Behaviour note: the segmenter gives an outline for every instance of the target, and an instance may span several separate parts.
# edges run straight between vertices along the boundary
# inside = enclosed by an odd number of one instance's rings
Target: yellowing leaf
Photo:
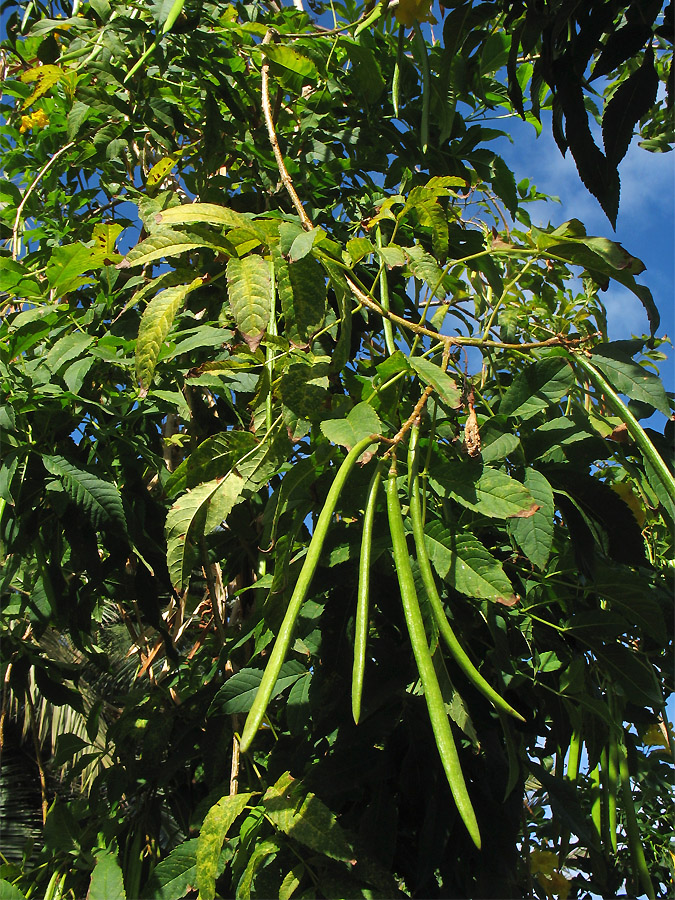
[[[618,482],[611,485],[612,490],[619,495],[624,502],[629,506],[640,528],[644,527],[646,517],[644,507],[627,482]]]
[[[150,189],[158,186],[175,166],[177,161],[175,157],[169,156],[160,160],[152,167],[147,176],[146,181],[146,187]]]
[[[530,869],[533,874],[541,873],[545,875],[550,876],[558,866],[558,857],[555,852],[546,850],[533,850],[530,856]]]
[[[28,109],[37,99],[45,94],[66,75],[65,71],[59,67],[54,65],[43,65],[29,69],[21,74],[20,79],[23,83],[29,83],[36,82],[35,88],[23,104],[23,109]]]
[[[436,20],[431,13],[431,0],[401,0],[394,10],[395,16],[399,23],[405,26],[411,26],[417,22],[423,22],[428,21],[435,24]]]

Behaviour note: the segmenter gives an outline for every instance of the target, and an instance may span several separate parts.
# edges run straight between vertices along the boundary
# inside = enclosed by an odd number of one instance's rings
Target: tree
[[[43,820],[31,846],[9,848],[0,871],[6,896],[114,897],[468,897],[668,895],[673,819],[668,796],[675,750],[664,707],[672,692],[673,403],[657,375],[659,315],[637,259],[608,237],[589,236],[578,219],[537,229],[526,210],[541,194],[491,150],[496,115],[522,115],[538,129],[541,110],[551,108],[557,144],[573,153],[582,180],[614,221],[619,200],[618,166],[636,128],[648,150],[665,149],[672,132],[670,95],[672,7],[656,3],[452,3],[432,17],[425,3],[294,5],[177,1],[148,7],[120,0],[8,7],[2,140],[2,259],[0,516],[3,676],[0,737],[33,764]],[[645,307],[650,333],[610,344],[600,292],[612,279],[632,290]],[[2,796],[6,818],[19,800],[10,783]],[[604,151],[598,148],[588,116],[601,120]]]

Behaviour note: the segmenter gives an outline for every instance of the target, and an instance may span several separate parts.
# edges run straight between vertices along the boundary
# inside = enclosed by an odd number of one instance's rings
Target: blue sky
[[[515,173],[517,181],[527,176],[542,192],[559,196],[561,203],[543,203],[528,207],[534,225],[545,225],[550,221],[556,225],[572,218],[581,219],[589,233],[618,241],[632,255],[641,259],[647,267],[637,280],[650,288],[662,316],[657,335],[675,339],[675,153],[653,154],[639,147],[635,138],[620,166],[621,196],[616,232],[612,228],[596,200],[581,183],[571,154],[562,157],[551,135],[550,122],[545,120],[542,134],[537,139],[531,126],[516,118],[499,123],[514,136],[514,143],[502,138],[499,151]],[[621,285],[613,284],[601,297],[607,308],[609,337],[614,341],[649,332],[646,312],[637,298]],[[660,349],[669,354],[669,360],[662,365],[661,374],[667,390],[675,391],[675,365],[672,347],[664,346]]]

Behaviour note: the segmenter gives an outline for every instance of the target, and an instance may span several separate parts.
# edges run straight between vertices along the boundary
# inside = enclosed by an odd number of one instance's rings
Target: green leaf
[[[72,360],[81,355],[94,342],[92,337],[79,331],[74,331],[58,340],[50,350],[45,359],[45,363],[52,373],[56,374],[63,367]]]
[[[173,505],[168,512],[165,527],[165,533],[167,544],[167,564],[172,584],[179,590],[183,590],[188,581],[197,556],[198,544],[201,537],[225,519],[238,500],[245,485],[245,479],[235,471],[230,471],[227,476],[214,479],[186,492]]]
[[[120,269],[136,266],[145,266],[163,259],[170,259],[192,250],[204,247],[212,249],[217,252],[232,252],[232,248],[225,239],[215,234],[211,235],[195,232],[182,233],[166,228],[160,228],[134,247],[118,265]]]
[[[274,44],[270,43],[261,48],[269,61],[271,71],[294,91],[299,93],[306,82],[316,82],[319,77],[318,70],[312,60],[294,50],[286,44]]]
[[[209,203],[190,203],[171,207],[156,214],[156,223],[165,225],[204,224],[214,226],[220,226],[230,229],[238,228],[252,232],[255,236],[260,238],[262,234],[252,219],[248,216],[225,207]]]
[[[444,497],[450,497],[462,504],[484,515],[496,518],[525,517],[534,515],[537,505],[527,488],[500,470],[488,468],[476,463],[467,461],[459,463],[446,463],[434,469],[429,479],[434,488]]]
[[[644,56],[643,63],[620,84],[605,107],[602,120],[602,129],[603,141],[607,159],[616,166],[624,158],[636,128],[643,116],[647,115],[656,100],[659,83],[659,76],[654,65],[654,54],[651,46]]]
[[[286,834],[313,850],[337,860],[350,861],[354,855],[344,833],[338,824],[335,816],[316,795],[310,792],[303,797],[300,787],[287,771],[266,792],[262,800],[266,815],[274,825]]]
[[[323,433],[329,440],[349,450],[361,440],[372,434],[381,434],[382,425],[378,415],[368,403],[362,401],[352,409],[345,419],[336,419],[323,421],[320,426]]]
[[[193,488],[200,484],[226,475],[238,460],[255,448],[258,444],[253,434],[247,431],[230,430],[206,439],[179,465],[167,480],[164,488],[167,496],[171,497],[188,489]]]
[[[508,524],[509,531],[530,561],[536,566],[543,571],[548,561],[551,549],[553,537],[553,521],[555,510],[553,492],[548,480],[539,472],[534,469],[527,469],[524,478],[524,484],[539,507],[531,517],[510,520]]]
[[[454,534],[438,521],[432,521],[425,527],[425,540],[431,561],[439,575],[458,591],[468,596],[501,602],[511,605],[515,602],[515,596],[510,582],[503,570],[502,566],[473,535],[466,533]]]
[[[418,279],[426,283],[430,291],[434,291],[433,296],[442,299],[447,295],[443,283],[443,271],[433,257],[418,244],[405,250],[409,258],[409,268],[413,275]]]
[[[313,228],[308,231],[302,230],[293,241],[289,253],[289,261],[292,263],[305,257],[311,250],[315,242],[321,238],[326,233],[320,228]]]
[[[213,700],[210,708],[210,712],[216,711],[220,714],[232,714],[248,712],[252,705],[261,682],[264,670],[248,667],[242,669],[231,677],[227,681],[219,690]],[[271,697],[276,697],[301,678],[307,674],[306,667],[296,660],[289,660],[282,665],[279,676],[274,686]]]
[[[313,256],[306,256],[293,263],[287,262],[276,247],[273,254],[275,271],[282,311],[286,325],[284,334],[291,344],[297,347],[307,347],[313,336],[323,325],[326,312],[326,291],[325,278],[321,266]]]
[[[375,252],[375,248],[371,241],[365,237],[358,237],[347,241],[346,247],[353,265],[357,264],[359,261]]]
[[[298,863],[283,877],[279,891],[279,900],[289,900],[299,885],[306,869],[303,863]]]
[[[151,875],[142,892],[142,900],[181,900],[194,887],[196,880],[196,859],[198,843],[198,838],[194,838],[184,842],[173,849],[165,859],[161,860],[153,870]]]
[[[144,311],[141,319],[136,346],[136,373],[141,386],[141,396],[145,397],[152,380],[161,348],[177,314],[188,294],[202,284],[202,278],[196,278],[190,284],[166,288],[151,300]]]
[[[87,895],[87,900],[126,900],[126,893],[124,887],[122,871],[115,854],[109,851],[96,852],[96,861]]]
[[[438,366],[426,358],[420,357],[410,357],[408,361],[410,365],[425,383],[433,387],[440,397],[442,401],[452,408],[457,410],[461,405],[461,392],[453,379]]]
[[[250,900],[254,877],[257,871],[264,859],[279,852],[279,846],[274,842],[270,840],[266,840],[261,842],[256,843],[254,851],[249,858],[244,871],[238,883],[236,897],[245,900]]]
[[[662,381],[659,377],[634,361],[622,348],[620,344],[603,344],[593,347],[591,360],[606,376],[611,385],[620,393],[627,395],[630,399],[644,401],[669,418],[671,413],[670,406]]]
[[[26,900],[25,895],[15,886],[8,881],[0,878],[0,900]]]
[[[83,285],[93,283],[94,279],[83,274],[102,265],[102,260],[96,248],[88,247],[81,243],[76,243],[55,248],[52,252],[50,260],[47,266],[46,273],[50,287],[57,297],[61,297],[75,290]]]
[[[272,289],[269,265],[263,258],[257,255],[250,255],[241,260],[233,256],[227,263],[227,277],[229,302],[238,328],[244,338],[258,338],[266,328],[269,320],[272,298],[271,293]]]
[[[564,358],[553,356],[536,361],[518,373],[504,395],[499,407],[499,414],[511,417],[518,417],[525,420],[559,402],[574,383],[574,373]]]
[[[43,456],[42,461],[48,472],[57,477],[67,493],[78,507],[87,517],[94,528],[99,530],[105,526],[119,529],[123,534],[127,534],[127,526],[121,497],[116,486],[99,478],[88,472],[77,467],[61,456]]]
[[[207,813],[197,841],[196,854],[196,874],[200,900],[215,900],[215,883],[220,855],[224,841],[233,823],[246,807],[254,793],[249,792],[227,796],[220,799]]]

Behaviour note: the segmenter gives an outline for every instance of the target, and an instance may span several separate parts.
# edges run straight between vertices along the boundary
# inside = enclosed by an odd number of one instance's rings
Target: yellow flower
[[[395,16],[399,23],[405,26],[411,26],[416,22],[437,22],[431,13],[431,0],[399,0],[398,5],[394,8]]]
[[[21,116],[20,134],[30,130],[45,128],[49,123],[49,118],[43,110],[39,109],[28,115]]]

